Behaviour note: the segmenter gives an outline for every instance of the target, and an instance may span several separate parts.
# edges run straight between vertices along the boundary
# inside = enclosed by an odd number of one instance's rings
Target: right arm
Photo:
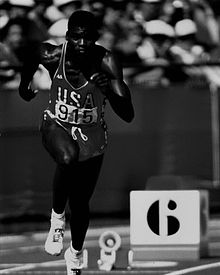
[[[40,63],[41,64],[45,66],[44,67],[48,70],[50,74],[55,70],[60,58],[61,47],[57,46],[47,43],[43,43],[38,47],[34,47],[36,48],[31,51],[30,52],[30,56],[26,56],[26,62],[24,62],[21,73],[21,79],[19,87],[19,93],[22,98],[27,101],[29,101],[35,97],[37,91],[33,91],[30,87],[30,85],[34,75],[38,68]]]
[[[30,88],[30,85],[34,75],[37,70],[40,63],[40,50],[37,46],[37,49],[33,49],[31,56],[30,57],[28,53],[25,60],[25,61],[22,67],[21,74],[21,79],[19,87],[19,93],[22,98],[26,101],[30,101],[31,99],[35,97],[36,93]]]

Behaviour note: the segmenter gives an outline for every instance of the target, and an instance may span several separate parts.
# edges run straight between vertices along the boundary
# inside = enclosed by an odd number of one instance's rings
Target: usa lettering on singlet
[[[63,47],[59,66],[55,74],[52,82],[50,102],[50,110],[56,117],[60,121],[76,125],[89,125],[95,123],[100,123],[100,121],[103,117],[103,110],[105,103],[105,97],[100,91],[98,87],[87,81],[80,87],[76,88],[71,85],[67,79],[65,72],[65,57],[67,42],[63,46]]]

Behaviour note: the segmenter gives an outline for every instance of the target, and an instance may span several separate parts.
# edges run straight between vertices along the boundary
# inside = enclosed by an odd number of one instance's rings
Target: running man
[[[115,113],[126,122],[131,122],[134,116],[134,112],[129,89],[123,79],[123,74],[121,66],[110,51],[97,44],[98,34],[94,15],[87,11],[78,10],[71,15],[68,21],[68,29],[66,35],[66,40],[64,44],[57,46],[47,43],[41,43],[37,54],[33,54],[32,59],[23,67],[19,89],[19,94],[24,100],[29,101],[37,95],[29,86],[40,63],[49,71],[52,82],[48,107],[43,114],[41,129],[43,145],[57,164],[53,184],[51,227],[45,245],[46,252],[52,255],[60,255],[62,251],[65,226],[65,209],[68,202],[71,215],[70,220],[71,241],[70,246],[66,251],[64,257],[66,261],[68,275],[81,274],[82,264],[82,250],[85,237],[89,224],[89,202],[95,188],[101,167],[107,143],[107,129],[104,119],[104,111],[105,101],[108,100]]]

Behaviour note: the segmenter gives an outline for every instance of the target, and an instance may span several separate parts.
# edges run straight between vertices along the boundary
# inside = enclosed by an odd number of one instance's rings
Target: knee
[[[68,154],[63,154],[59,161],[59,164],[65,165],[69,165],[72,161],[73,163],[73,159],[72,156],[71,156]]]
[[[77,158],[75,156],[69,155],[64,155],[62,159],[62,164],[67,165],[69,165],[75,162],[76,160],[77,162]]]
[[[60,157],[59,164],[66,165],[70,165],[75,162],[78,161],[79,153],[79,152],[78,148],[74,147],[76,148],[67,148],[69,149],[62,152]]]
[[[70,153],[64,152],[60,158],[59,163],[63,165],[69,165],[77,161],[78,160],[78,156],[77,152],[72,152]]]

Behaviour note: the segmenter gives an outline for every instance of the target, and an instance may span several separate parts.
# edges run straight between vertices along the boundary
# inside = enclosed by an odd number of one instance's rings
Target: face
[[[82,27],[78,26],[80,27],[75,27],[69,31],[67,33],[67,40],[69,43],[71,48],[76,52],[80,54],[82,54],[86,53],[91,46],[94,45],[94,44],[96,40],[92,32],[85,27]]]

